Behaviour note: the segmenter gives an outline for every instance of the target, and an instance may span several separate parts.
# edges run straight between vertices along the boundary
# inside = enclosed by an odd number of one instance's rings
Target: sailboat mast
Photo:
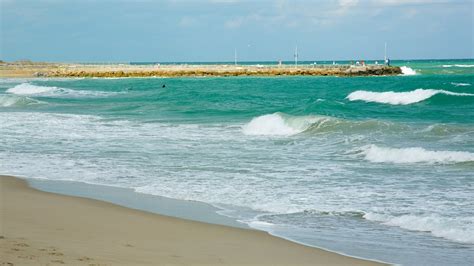
[[[235,47],[234,50],[234,65],[237,65],[237,51]]]
[[[298,65],[298,48],[296,44],[294,57],[295,61],[295,67],[299,66]]]

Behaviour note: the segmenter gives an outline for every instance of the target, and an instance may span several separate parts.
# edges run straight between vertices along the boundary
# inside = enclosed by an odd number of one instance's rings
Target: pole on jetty
[[[385,42],[385,46],[384,59],[385,64],[387,61],[387,42]]]
[[[234,49],[234,64],[236,67],[237,63],[237,51],[235,47]]]
[[[298,65],[298,48],[296,44],[294,57],[295,63],[295,67],[299,66]]]

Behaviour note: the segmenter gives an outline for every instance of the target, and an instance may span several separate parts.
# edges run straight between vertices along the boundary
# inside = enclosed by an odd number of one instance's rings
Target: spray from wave
[[[46,97],[103,97],[111,95],[118,94],[113,92],[95,91],[76,90],[72,89],[63,88],[57,87],[41,86],[35,85],[28,83],[24,83],[17,85],[9,89],[5,92],[17,95],[39,96]]]
[[[364,155],[366,160],[377,163],[393,163],[397,164],[408,163],[415,163],[446,164],[468,162],[474,162],[474,153],[462,151],[432,151],[424,149],[420,147],[400,148],[395,148],[381,147],[372,144],[362,147],[361,154]]]
[[[413,69],[412,68],[405,66],[400,67],[401,70],[403,75],[415,75],[418,73]]]
[[[375,102],[396,105],[406,105],[420,102],[438,94],[443,94],[453,96],[474,96],[474,94],[464,93],[458,93],[444,90],[426,89],[417,89],[413,91],[403,92],[396,92],[392,91],[384,92],[376,92],[360,90],[351,93],[345,98],[351,101],[356,101],[358,100],[368,102]]]

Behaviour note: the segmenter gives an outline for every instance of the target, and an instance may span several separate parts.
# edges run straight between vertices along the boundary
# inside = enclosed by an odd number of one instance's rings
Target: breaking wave
[[[29,83],[22,83],[11,88],[6,91],[8,93],[19,95],[39,96],[46,97],[103,97],[111,95],[118,94],[115,92],[93,91],[78,90],[56,87],[43,86],[33,85]]]
[[[247,135],[279,135],[283,136],[287,135],[294,135],[302,132],[309,128],[313,124],[319,121],[321,121],[329,118],[321,116],[311,116],[293,117],[285,115],[281,113],[275,113],[260,116],[252,119],[249,123],[243,126],[243,133]]]
[[[432,151],[424,149],[420,147],[400,148],[395,148],[381,147],[372,144],[362,147],[361,154],[364,155],[366,160],[377,163],[415,163],[446,164],[468,162],[474,162],[474,153],[462,151]]]
[[[406,105],[415,103],[420,102],[438,94],[443,94],[453,96],[474,96],[474,94],[466,93],[458,93],[444,90],[426,89],[416,89],[416,90],[405,92],[396,92],[392,91],[384,92],[378,92],[359,90],[351,93],[345,98],[351,101],[355,101],[359,100],[367,102],[375,102],[396,105]]]
[[[381,214],[367,213],[362,217],[368,220],[380,222],[386,225],[395,226],[409,230],[416,231],[428,232],[437,237],[441,237],[450,240],[463,243],[474,243],[474,218],[457,218],[443,217],[436,215],[428,215],[424,216],[410,215],[394,216]]]
[[[412,68],[405,66],[400,67],[401,70],[403,75],[415,75],[418,73],[413,69]]]
[[[334,117],[313,115],[301,116],[293,116],[278,112],[276,113],[263,115],[254,118],[248,123],[242,127],[242,132],[246,135],[286,136],[289,136],[302,133],[317,134],[332,132],[350,133],[357,132],[372,132],[380,130],[402,131],[407,129],[407,126],[402,125],[385,121],[375,120],[363,120],[359,121],[355,120],[348,120]]]

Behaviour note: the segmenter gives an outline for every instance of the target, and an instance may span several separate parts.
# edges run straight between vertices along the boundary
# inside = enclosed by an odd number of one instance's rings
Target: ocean
[[[474,59],[461,60],[427,60],[393,61],[403,68],[404,75],[369,77],[253,77],[74,79],[0,79],[0,174],[52,180],[66,180],[133,189],[137,192],[211,204],[219,209],[220,214],[284,238],[354,256],[405,265],[465,265],[474,263]]]

